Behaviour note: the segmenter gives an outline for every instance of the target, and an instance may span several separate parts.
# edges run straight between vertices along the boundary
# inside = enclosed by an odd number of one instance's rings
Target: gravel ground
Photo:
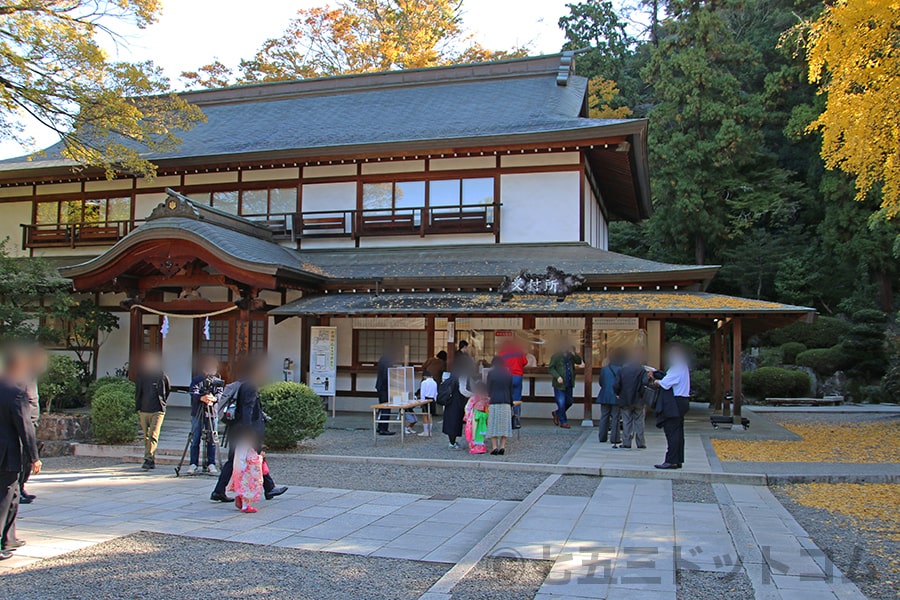
[[[682,481],[675,480],[672,482],[673,500],[677,502],[708,503],[717,504],[718,502],[712,487],[710,483]]]
[[[722,573],[680,570],[676,572],[677,585],[676,600],[708,600],[716,598],[731,600],[755,600],[754,592],[748,576],[742,571],[735,573]]]
[[[595,493],[600,482],[600,477],[576,475],[563,475],[550,488],[546,494],[566,496],[591,497]]]
[[[818,412],[813,413],[807,412],[779,412],[775,413],[766,413],[767,417],[779,424],[792,423],[836,423],[891,422],[895,422],[900,419],[900,415],[896,414],[876,413],[840,413]]]
[[[900,539],[891,540],[860,528],[849,517],[824,509],[805,506],[792,501],[781,486],[771,488],[774,494],[808,533],[812,539],[845,576],[849,577],[870,600],[895,600],[900,597],[900,575],[896,561],[900,553]]]
[[[147,533],[138,533],[46,560],[0,577],[0,597],[23,600],[100,599],[222,598],[313,599],[319,600],[358,599],[416,599],[447,571],[448,566],[440,564],[313,552]]]
[[[521,600],[534,598],[553,566],[553,561],[538,561],[506,558],[486,557],[480,561],[472,571],[452,589],[452,600]]]
[[[522,500],[548,476],[544,473],[518,472],[467,468],[423,468],[407,466],[335,462],[323,460],[296,459],[289,456],[269,456],[268,460],[273,477],[279,485],[297,485],[391,492],[402,492],[426,495],[447,494],[462,497],[502,500]]]
[[[401,446],[399,434],[391,437],[379,437],[376,445],[373,440],[371,429],[362,430],[328,429],[319,438],[302,443],[297,449],[297,453],[352,456],[396,457],[461,460],[466,461],[499,461],[556,464],[578,439],[581,432],[580,428],[565,430],[549,426],[526,426],[521,430],[521,438],[517,439],[515,432],[507,443],[506,456],[492,456],[488,454],[473,455],[464,450],[452,450],[448,448],[448,438],[440,432],[440,423],[436,421],[434,437],[407,437],[405,443]],[[465,440],[461,438],[463,446]]]

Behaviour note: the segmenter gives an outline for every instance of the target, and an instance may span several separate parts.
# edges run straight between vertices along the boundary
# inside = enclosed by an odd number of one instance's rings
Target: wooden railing
[[[416,207],[412,208],[318,211],[303,212],[295,216],[293,227],[294,233],[298,238],[345,237],[356,238],[366,236],[411,235],[423,236],[437,234],[470,233],[496,233],[499,226],[499,203],[489,205]]]
[[[139,223],[127,220],[118,221],[62,223],[58,224],[23,224],[23,248],[62,247],[75,247],[109,245],[114,243],[121,239],[136,227]]]

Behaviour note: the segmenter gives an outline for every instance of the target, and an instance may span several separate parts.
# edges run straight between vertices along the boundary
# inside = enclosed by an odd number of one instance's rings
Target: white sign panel
[[[639,328],[639,321],[637,317],[629,318],[618,318],[598,317],[593,319],[593,327],[594,331],[607,330],[635,330]]]
[[[322,396],[336,396],[337,344],[337,328],[329,326],[312,326],[310,330],[310,351],[309,384],[313,391]]]

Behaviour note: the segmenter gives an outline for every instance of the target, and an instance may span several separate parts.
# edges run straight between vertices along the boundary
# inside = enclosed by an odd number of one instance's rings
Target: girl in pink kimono
[[[225,491],[235,494],[235,504],[242,513],[257,513],[257,509],[252,505],[260,500],[263,487],[264,459],[262,455],[255,450],[252,445],[241,439],[235,449],[232,476]]]
[[[473,393],[465,408],[465,432],[470,454],[482,454],[486,452],[485,439],[487,427],[489,400],[486,384],[482,383],[477,383],[474,388]]]

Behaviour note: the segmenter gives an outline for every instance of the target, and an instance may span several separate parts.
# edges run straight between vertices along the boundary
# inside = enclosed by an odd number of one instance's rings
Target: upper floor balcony
[[[277,240],[298,240],[314,238],[335,238],[344,237],[352,239],[374,236],[424,236],[446,234],[499,234],[500,203],[486,205],[419,206],[406,208],[318,211],[309,211],[298,213],[282,213],[244,217],[267,227]],[[141,224],[141,220],[110,220],[58,223],[23,224],[23,248],[69,248],[113,245]]]

